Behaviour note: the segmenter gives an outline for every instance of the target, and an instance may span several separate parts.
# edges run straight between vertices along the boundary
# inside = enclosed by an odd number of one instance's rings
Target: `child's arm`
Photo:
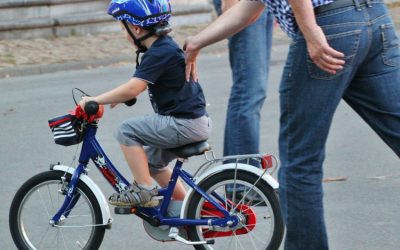
[[[112,107],[119,103],[125,102],[132,99],[137,96],[147,88],[147,82],[141,79],[133,77],[127,82],[109,91],[95,97],[83,97],[81,102],[79,104],[83,109],[86,102],[93,100],[100,104],[112,104]]]

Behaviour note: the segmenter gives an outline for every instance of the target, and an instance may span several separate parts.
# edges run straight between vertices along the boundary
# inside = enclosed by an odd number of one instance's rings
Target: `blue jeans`
[[[229,100],[226,119],[224,142],[224,155],[251,154],[259,153],[260,124],[260,112],[266,97],[266,91],[269,72],[269,62],[271,49],[273,25],[273,16],[265,11],[255,23],[233,36],[229,38],[229,56],[232,73],[233,83]],[[214,5],[219,15],[221,11],[221,0],[214,0]],[[257,165],[253,161],[252,165]]]
[[[371,8],[361,4],[359,11],[354,7],[346,7],[317,14],[317,21],[327,35],[328,43],[335,49],[344,53],[346,63],[343,70],[334,75],[326,73],[318,68],[309,58],[305,41],[300,33],[291,44],[280,87],[281,122],[279,142],[280,156],[282,164],[279,174],[281,205],[287,229],[285,250],[320,250],[329,249],[324,218],[322,181],[323,175],[322,165],[325,157],[325,146],[332,118],[339,103],[342,98],[359,114],[400,158],[400,59],[399,40],[396,35],[393,23],[383,2],[373,1]]]

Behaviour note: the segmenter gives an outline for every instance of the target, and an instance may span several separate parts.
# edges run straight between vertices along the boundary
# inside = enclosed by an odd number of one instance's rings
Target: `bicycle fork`
[[[80,176],[84,171],[85,170],[85,166],[83,164],[79,164],[74,173],[68,186],[67,185],[66,178],[64,177],[61,179],[62,183],[62,188],[58,191],[65,195],[65,199],[62,205],[55,215],[52,218],[49,222],[50,226],[60,225],[58,224],[64,220],[64,219],[68,217],[69,214],[73,208],[76,204],[80,197],[80,194],[76,192],[76,188],[78,184]]]

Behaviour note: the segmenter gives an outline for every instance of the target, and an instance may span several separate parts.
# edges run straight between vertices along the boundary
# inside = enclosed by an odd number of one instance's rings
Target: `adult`
[[[224,138],[224,155],[255,154],[259,153],[260,123],[260,112],[266,97],[267,85],[269,70],[269,63],[271,51],[273,23],[273,16],[266,9],[254,23],[233,36],[229,37],[228,43],[229,51],[229,59],[232,72],[232,78],[233,82],[227,109]],[[219,15],[229,9],[240,0],[213,0],[214,6]],[[251,65],[259,65],[255,68]],[[255,165],[258,163],[252,162],[251,164]]]
[[[399,41],[395,33],[394,26],[385,4],[382,0],[291,0],[268,0],[256,1],[242,1],[234,6],[204,30],[192,38],[188,38],[185,46],[187,55],[186,76],[197,79],[196,58],[201,48],[235,33],[250,24],[264,11],[264,3],[275,16],[282,27],[293,39],[281,80],[280,93],[281,109],[279,147],[282,165],[279,172],[281,206],[287,228],[285,243],[285,250],[297,249],[318,250],[329,249],[323,212],[322,167],[325,154],[325,146],[332,119],[339,102],[342,98],[366,121],[396,154],[400,157],[400,58]]]

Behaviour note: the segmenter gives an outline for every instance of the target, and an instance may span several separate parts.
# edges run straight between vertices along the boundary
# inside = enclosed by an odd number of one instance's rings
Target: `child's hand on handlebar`
[[[83,110],[84,110],[86,103],[90,101],[95,101],[95,97],[83,96],[80,102],[79,101],[79,105],[82,109]]]

